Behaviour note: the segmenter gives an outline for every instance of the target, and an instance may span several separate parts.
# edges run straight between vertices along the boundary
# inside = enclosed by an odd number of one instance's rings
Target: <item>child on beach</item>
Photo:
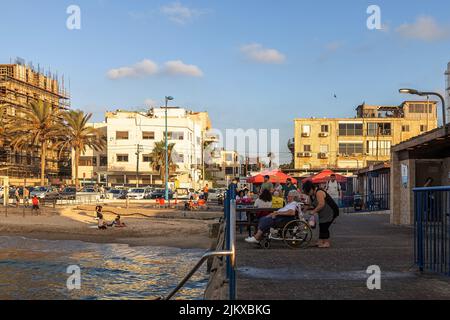
[[[39,200],[36,195],[34,197],[33,195],[32,202],[32,215],[35,211],[38,216],[39,214],[39,209],[40,211],[39,204]]]
[[[112,226],[119,227],[119,228],[126,227],[126,224],[121,221],[121,217],[122,216],[118,215],[117,216],[113,223],[112,222]]]

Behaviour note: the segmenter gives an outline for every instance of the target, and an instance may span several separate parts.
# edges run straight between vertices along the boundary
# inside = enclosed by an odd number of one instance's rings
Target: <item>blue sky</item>
[[[281,130],[281,146],[293,135],[293,119],[300,117],[340,117],[353,116],[355,107],[364,101],[371,104],[398,104],[409,97],[398,95],[398,87],[416,87],[422,89],[443,91],[445,86],[443,73],[450,58],[450,2],[443,0],[348,1],[252,0],[168,1],[72,0],[10,1],[0,0],[2,4],[0,63],[6,63],[17,56],[70,78],[73,107],[94,113],[95,120],[102,120],[105,110],[124,109],[144,109],[145,101],[160,104],[165,95],[174,95],[177,105],[209,112],[215,128],[275,128]],[[383,30],[369,30],[366,25],[367,7],[372,4],[380,6]],[[81,8],[81,30],[66,29],[67,7],[73,3]],[[290,158],[284,148],[283,160]]]

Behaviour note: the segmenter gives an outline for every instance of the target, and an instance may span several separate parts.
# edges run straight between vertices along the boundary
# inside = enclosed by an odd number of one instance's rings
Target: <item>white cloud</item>
[[[149,108],[154,107],[158,105],[158,102],[155,100],[151,99],[147,99],[144,101],[144,105]]]
[[[205,14],[204,10],[195,9],[185,6],[179,2],[175,2],[164,6],[160,9],[161,13],[168,17],[169,20],[173,22],[178,24],[183,25],[193,20],[203,14]]]
[[[260,63],[269,64],[280,64],[286,62],[286,56],[277,50],[275,49],[264,48],[261,44],[255,43],[251,43],[253,44],[249,44],[241,46],[240,50],[249,60]]]
[[[322,62],[329,59],[332,55],[336,53],[342,48],[344,44],[342,42],[338,41],[334,41],[326,44],[324,50],[319,57],[319,61]]]
[[[182,60],[169,61],[164,64],[164,68],[160,69],[158,65],[154,62],[148,59],[146,59],[132,66],[125,66],[120,68],[112,69],[107,72],[107,77],[112,80],[116,80],[124,78],[134,78],[148,76],[158,75],[163,74],[171,76],[175,76],[179,75],[195,77],[203,77],[203,72],[198,66],[186,64]]]
[[[164,73],[171,75],[181,75],[195,77],[202,77],[203,73],[199,67],[194,65],[190,65],[186,64],[180,60],[177,60],[173,61],[169,61],[165,63]]]
[[[108,78],[115,80],[123,78],[138,77],[149,75],[153,75],[158,73],[158,65],[154,62],[150,60],[146,59],[132,66],[127,66],[109,70],[107,73]]]
[[[420,16],[414,23],[410,24],[406,23],[397,28],[396,30],[399,35],[405,38],[419,40],[429,42],[437,41],[450,38],[450,26],[445,26],[439,25],[433,17],[427,16]]]

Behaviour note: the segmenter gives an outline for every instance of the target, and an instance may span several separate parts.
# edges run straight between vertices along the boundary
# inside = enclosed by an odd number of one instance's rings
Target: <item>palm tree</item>
[[[32,103],[28,108],[21,109],[21,116],[15,118],[9,127],[8,134],[11,135],[11,146],[15,151],[33,146],[38,146],[40,149],[41,173],[41,185],[45,185],[45,177],[46,159],[48,148],[55,143],[60,135],[62,126],[61,121],[63,112],[61,109],[53,107],[51,104],[41,101]]]
[[[87,147],[88,147],[95,151],[102,151],[106,145],[106,138],[101,131],[88,125],[88,123],[92,116],[92,113],[86,114],[78,109],[77,111],[71,110],[64,113],[63,118],[65,121],[65,126],[62,130],[60,140],[55,144],[60,151],[60,155],[64,151],[74,151],[75,181],[75,186],[79,188],[79,162],[81,154],[85,152]]]
[[[156,142],[153,150],[150,155],[151,159],[151,165],[153,169],[159,171],[161,179],[164,185],[166,183],[165,178],[165,140],[159,141],[161,142]],[[175,155],[174,146],[176,145],[173,143],[168,143],[168,154],[169,174],[169,178],[172,171],[176,171],[176,165],[174,164],[172,156]]]

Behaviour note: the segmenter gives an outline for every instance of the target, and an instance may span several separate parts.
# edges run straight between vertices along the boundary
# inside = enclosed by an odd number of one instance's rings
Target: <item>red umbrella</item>
[[[269,171],[263,172],[259,174],[249,178],[247,180],[248,183],[256,184],[260,184],[264,183],[264,178],[267,174],[270,178],[270,182],[275,183],[286,184],[286,180],[289,178],[291,179],[293,184],[297,184],[297,180],[279,170],[272,170],[274,171]]]
[[[340,183],[344,183],[347,181],[347,177],[337,174],[330,170],[324,170],[318,174],[308,178],[304,179],[303,182],[310,180],[311,181],[315,184],[320,184],[325,183],[329,181],[332,174],[335,174],[336,178],[336,180]]]

